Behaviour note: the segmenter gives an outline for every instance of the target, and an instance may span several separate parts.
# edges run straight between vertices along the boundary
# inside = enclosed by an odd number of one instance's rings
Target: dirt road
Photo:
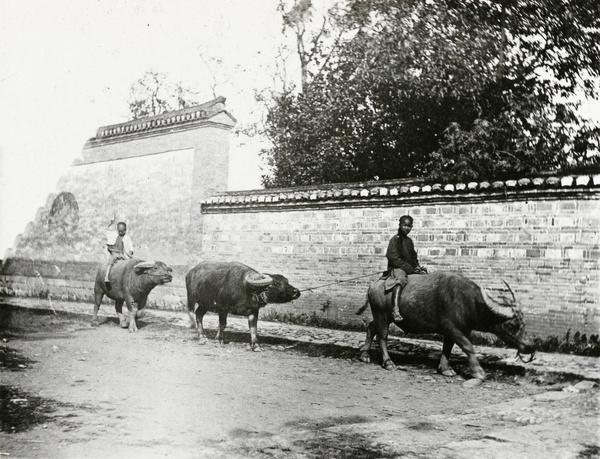
[[[464,377],[446,378],[436,374],[434,361],[414,359],[402,362],[409,371],[387,372],[375,364],[364,364],[354,360],[355,351],[342,347],[293,342],[271,338],[262,340],[264,353],[250,352],[247,333],[228,333],[229,344],[221,348],[213,341],[201,346],[192,331],[159,318],[144,318],[136,335],[118,327],[116,320],[106,320],[97,328],[90,327],[89,317],[0,307],[1,332],[0,375],[2,380],[0,453],[20,458],[233,458],[244,457],[267,458],[533,458],[593,458],[600,454],[598,388],[572,387],[579,381],[561,381],[524,374],[510,375],[488,368],[488,380],[476,386],[466,379],[464,363],[455,367]]]

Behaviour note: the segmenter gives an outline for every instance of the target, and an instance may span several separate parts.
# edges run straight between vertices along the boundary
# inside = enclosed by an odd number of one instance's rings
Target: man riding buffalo
[[[106,247],[110,257],[107,263],[104,281],[106,288],[110,291],[111,285],[109,277],[111,269],[118,260],[127,260],[133,258],[133,244],[130,236],[126,234],[127,227],[125,222],[118,222],[116,231],[111,228],[115,221],[114,217],[108,225],[105,233],[106,239]]]
[[[410,215],[405,215],[400,218],[398,233],[391,238],[389,242],[386,254],[388,261],[387,271],[384,274],[383,279],[385,279],[384,288],[385,294],[392,290],[392,302],[393,308],[392,315],[394,323],[401,328],[403,319],[399,310],[399,301],[401,292],[408,282],[407,274],[427,274],[426,268],[420,266],[412,239],[407,236],[411,232],[413,225],[413,219]]]

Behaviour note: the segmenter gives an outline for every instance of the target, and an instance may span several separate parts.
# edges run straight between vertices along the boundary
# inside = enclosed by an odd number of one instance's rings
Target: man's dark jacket
[[[419,263],[412,239],[400,233],[395,235],[390,239],[386,255],[388,262],[388,271],[395,268],[399,268],[403,270],[408,274],[413,273],[415,268],[419,266]]]

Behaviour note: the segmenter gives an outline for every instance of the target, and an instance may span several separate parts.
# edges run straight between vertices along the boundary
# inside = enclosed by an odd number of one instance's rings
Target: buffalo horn
[[[512,296],[513,302],[513,304],[516,304],[516,299],[515,295],[513,291],[509,285],[504,279],[503,282],[505,284]]]
[[[255,275],[249,274],[248,274],[245,279],[246,282],[250,285],[254,287],[265,287],[269,285],[273,282],[273,280],[270,276],[266,275],[260,275],[263,277],[258,277],[258,279]]]
[[[155,263],[154,261],[144,261],[135,265],[135,269],[148,269],[153,267]]]
[[[507,320],[513,319],[514,313],[510,307],[501,305],[498,301],[493,298],[486,292],[484,292],[485,297],[487,301],[486,302],[490,309],[497,315]]]

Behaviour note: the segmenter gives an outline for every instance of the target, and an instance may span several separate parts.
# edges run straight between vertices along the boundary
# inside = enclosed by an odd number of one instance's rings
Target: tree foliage
[[[332,182],[419,177],[434,180],[512,178],[549,169],[598,162],[599,129],[577,115],[578,100],[583,96],[596,98],[600,73],[600,2],[573,0],[353,0],[331,17],[343,37],[325,61],[321,71],[303,86],[301,93],[285,91],[272,97],[263,128],[273,146],[262,153],[273,173],[262,178],[265,186],[288,186]]]
[[[167,111],[177,110],[198,104],[196,92],[182,86],[181,82],[173,82],[169,80],[166,74],[153,71],[148,71],[136,82],[132,85],[128,102],[131,119],[137,119],[149,116],[157,115]]]

